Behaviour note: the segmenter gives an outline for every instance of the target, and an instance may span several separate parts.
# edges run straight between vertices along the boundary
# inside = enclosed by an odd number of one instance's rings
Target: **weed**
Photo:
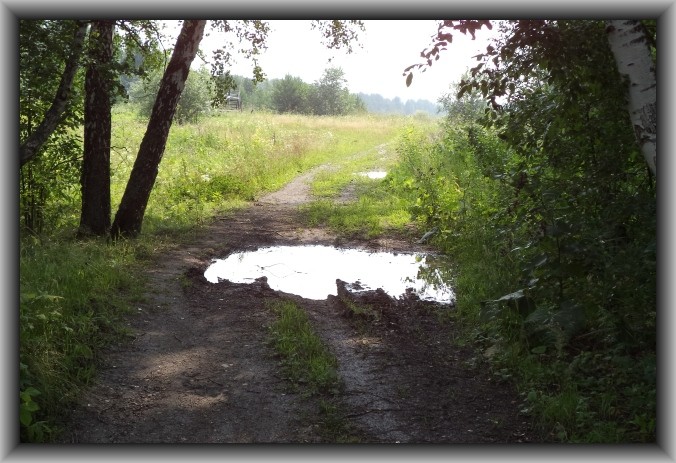
[[[80,390],[90,382],[94,375],[98,350],[124,334],[121,322],[123,315],[128,312],[128,301],[135,300],[142,284],[132,271],[133,253],[129,247],[113,247],[104,241],[70,242],[65,243],[46,241],[40,243],[23,240],[20,249],[20,384],[22,441],[47,441],[54,438],[57,431],[55,417],[61,415],[64,407],[76,400]]]
[[[343,303],[353,315],[371,321],[378,321],[380,318],[380,314],[375,310],[371,307],[367,305],[358,304],[348,299],[343,298],[342,301]]]
[[[351,444],[364,442],[362,438],[354,427],[350,425],[348,421],[343,416],[341,408],[334,400],[320,399],[320,434],[326,442],[342,444]]]
[[[313,332],[312,327],[304,310],[291,301],[285,300],[270,303],[269,306],[277,316],[277,320],[270,327],[271,342],[275,349],[282,359],[282,364],[287,377],[296,384],[303,383],[305,390],[311,393],[325,393],[334,390],[338,387],[337,360],[323,344],[320,338]]]
[[[484,361],[498,379],[515,383],[524,396],[523,413],[532,416],[547,439],[577,443],[653,442],[656,404],[654,283],[654,199],[641,186],[638,177],[610,175],[609,187],[617,188],[617,201],[603,188],[586,190],[576,161],[547,166],[547,153],[526,153],[522,159],[489,129],[448,123],[441,138],[434,140],[415,130],[405,132],[399,145],[401,163],[387,175],[395,193],[408,199],[412,216],[422,228],[439,230],[431,242],[455,262],[453,282],[457,298],[453,319],[462,330],[456,341],[474,346],[481,352],[475,361]],[[630,214],[636,227],[631,242],[622,224],[620,237],[607,240],[597,238],[619,234],[613,220],[625,224]],[[598,220],[600,204],[608,221]],[[612,167],[623,168],[613,158]],[[598,182],[598,171],[589,177]],[[572,173],[563,168],[575,166]]]

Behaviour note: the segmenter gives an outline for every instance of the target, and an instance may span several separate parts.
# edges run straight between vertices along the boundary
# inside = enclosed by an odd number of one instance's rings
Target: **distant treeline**
[[[408,100],[404,103],[398,96],[393,99],[386,98],[379,94],[366,94],[361,92],[356,94],[364,103],[368,112],[375,113],[402,114],[410,115],[420,111],[435,115],[439,113],[440,107],[439,105],[428,100]]]
[[[313,84],[304,83],[301,78],[288,75],[283,79],[273,79],[267,80],[254,86],[250,78],[239,76],[233,76],[245,105],[252,108],[273,110],[279,112],[290,112],[322,114],[327,112],[316,104],[320,101],[335,101],[333,108],[338,109],[338,113],[363,112],[408,115],[418,112],[424,112],[434,115],[438,114],[442,106],[427,100],[408,100],[404,102],[398,96],[393,99],[386,98],[379,94],[349,93],[342,69],[338,68],[328,68],[322,78]],[[323,93],[323,98],[312,98],[319,93]]]
[[[204,69],[191,71],[178,107],[176,118],[178,123],[194,121],[211,110],[226,107],[224,92],[234,93],[240,97],[242,103],[241,110],[263,110],[286,113],[321,115],[342,115],[368,112],[375,113],[411,115],[420,112],[437,115],[441,106],[426,100],[408,100],[404,102],[398,97],[388,99],[379,94],[350,93],[347,87],[347,81],[341,68],[327,68],[321,78],[313,83],[306,83],[301,78],[287,75],[282,79],[270,79],[254,84],[251,78],[238,75],[229,75],[221,81],[214,81],[208,70]],[[149,116],[159,84],[160,76],[159,71],[145,80],[137,78],[124,78],[122,83],[128,91],[129,100],[138,104],[142,115]]]

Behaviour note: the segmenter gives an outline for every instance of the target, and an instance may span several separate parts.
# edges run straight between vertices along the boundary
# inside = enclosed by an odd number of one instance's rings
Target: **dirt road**
[[[266,284],[207,283],[202,274],[213,258],[224,257],[233,251],[275,244],[325,244],[400,251],[425,250],[410,241],[395,237],[347,243],[321,228],[308,228],[299,221],[297,206],[309,200],[308,183],[317,170],[299,177],[283,189],[259,200],[253,206],[215,221],[190,242],[162,255],[149,271],[150,291],[128,322],[135,335],[133,342],[107,350],[98,380],[72,414],[64,441],[78,443],[293,443],[336,442],[322,426],[318,400],[294,391],[282,376],[279,361],[267,343],[268,327],[275,318],[264,302],[284,296],[293,299],[307,311],[315,329],[338,359],[342,388],[335,398],[341,418],[353,429],[353,438],[361,442],[388,443],[443,443],[526,442],[534,440],[524,417],[518,416],[518,397],[509,385],[493,380],[485,370],[472,364],[473,351],[452,345],[453,327],[439,322],[432,308],[417,303],[406,307],[373,296],[369,303],[377,307],[382,317],[365,328],[347,315],[337,298],[318,302],[272,291]]]

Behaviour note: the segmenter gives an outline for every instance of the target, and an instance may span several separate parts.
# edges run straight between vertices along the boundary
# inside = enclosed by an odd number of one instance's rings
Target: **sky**
[[[410,87],[406,87],[403,72],[406,67],[421,62],[420,52],[432,44],[431,37],[436,34],[438,22],[434,20],[365,20],[365,32],[360,32],[360,46],[353,47],[353,54],[348,54],[342,50],[330,50],[321,43],[320,31],[311,29],[310,20],[272,20],[267,41],[268,47],[259,57],[259,63],[268,79],[283,78],[287,73],[308,83],[312,83],[320,79],[325,69],[329,67],[341,67],[345,73],[349,90],[353,93],[377,93],[387,98],[399,97],[402,101],[422,99],[434,102],[449,91],[451,83],[458,82],[464,71],[476,63],[471,57],[484,50],[492,33],[484,28],[478,32],[475,40],[458,32],[454,33],[453,41],[436,62],[424,73],[416,71]],[[236,56],[230,73],[247,77],[252,76],[252,64],[244,58]],[[213,33],[202,41],[201,48],[209,59],[212,49],[219,47],[217,35]],[[201,59],[196,59],[195,65],[204,64]]]

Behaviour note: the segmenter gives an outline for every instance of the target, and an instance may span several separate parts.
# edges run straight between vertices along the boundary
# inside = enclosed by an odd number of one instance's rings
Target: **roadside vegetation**
[[[388,179],[393,188],[407,193],[415,221],[425,230],[434,230],[433,244],[452,257],[456,269],[454,283],[458,297],[455,320],[464,326],[465,342],[479,349],[477,361],[484,362],[501,378],[515,381],[524,399],[523,410],[548,438],[564,442],[606,443],[656,441],[656,182],[637,146],[626,108],[625,89],[612,60],[604,29],[595,21],[556,21],[556,43],[525,49],[523,54],[498,56],[514,75],[496,73],[480,66],[468,74],[453,94],[444,100],[448,116],[435,140],[414,129],[406,133],[399,146],[400,162]],[[507,99],[499,107],[485,110],[484,96],[512,87]],[[505,37],[518,37],[520,22],[514,22]],[[497,50],[511,46],[504,37],[488,48]]]
[[[498,379],[516,383],[522,398],[522,414],[530,416],[545,440],[584,443],[654,442],[656,438],[656,182],[637,146],[626,109],[623,84],[614,65],[603,29],[595,21],[559,21],[560,47],[567,59],[536,54],[553,51],[530,50],[531,55],[499,57],[522,72],[506,77],[478,67],[441,100],[447,115],[435,134],[409,126],[394,147],[397,158],[384,181],[369,183],[340,172],[331,180],[318,177],[314,190],[321,199],[305,208],[308,222],[330,225],[337,233],[373,236],[386,231],[401,232],[410,218],[421,232],[429,232],[431,243],[453,261],[453,284],[458,298],[453,320],[463,327],[460,341],[477,349],[476,361],[491,369]],[[487,92],[507,87],[513,85],[509,100],[492,108],[486,105]],[[335,202],[339,191],[352,181],[358,197],[348,205]],[[567,51],[589,46],[594,61]],[[402,214],[402,222],[391,221],[394,210]],[[532,72],[532,81],[518,81]]]

